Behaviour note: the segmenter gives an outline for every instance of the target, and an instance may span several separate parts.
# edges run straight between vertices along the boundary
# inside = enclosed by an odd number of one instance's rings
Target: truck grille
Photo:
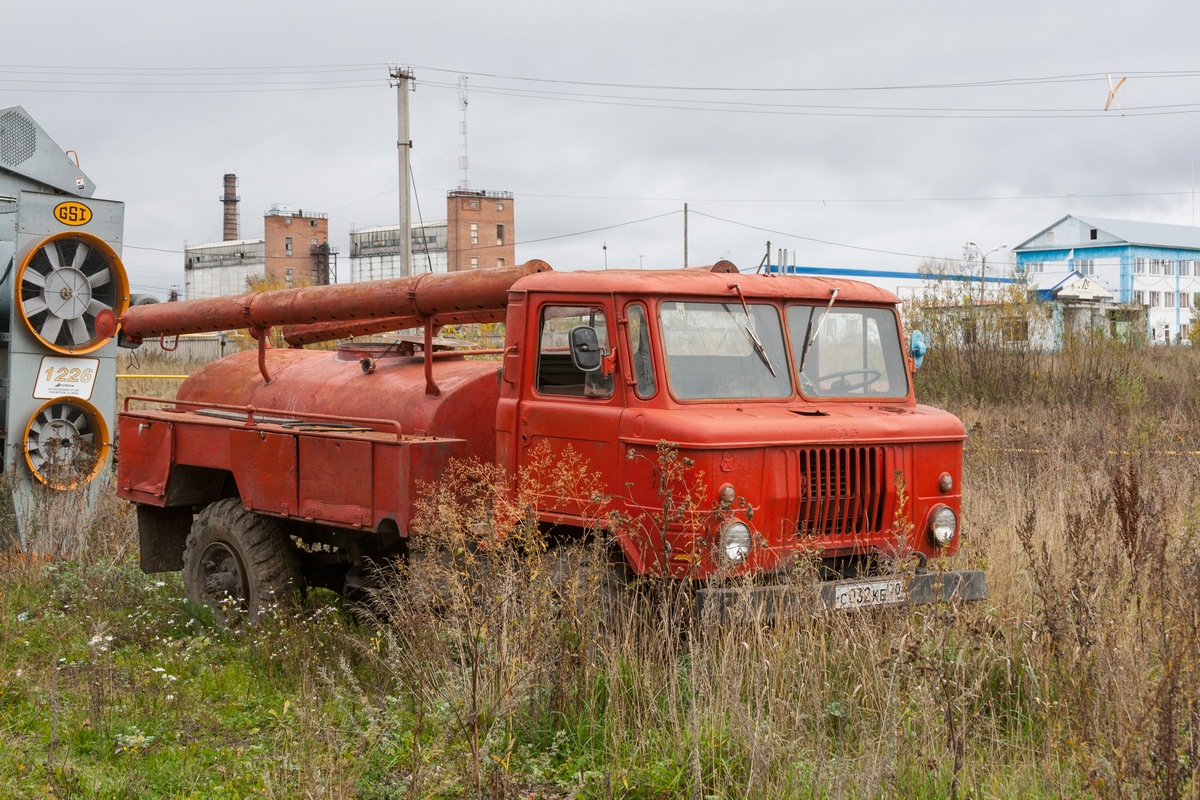
[[[799,485],[798,531],[801,535],[835,537],[855,537],[879,531],[883,525],[887,492],[887,474],[884,447],[824,447],[789,451],[789,467],[795,467]]]

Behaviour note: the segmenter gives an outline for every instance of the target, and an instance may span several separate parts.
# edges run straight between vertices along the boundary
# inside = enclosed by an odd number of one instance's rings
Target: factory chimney
[[[239,227],[237,207],[240,198],[236,195],[237,187],[237,174],[224,174],[224,193],[221,199],[224,207],[223,224],[223,241],[232,241],[239,239]]]

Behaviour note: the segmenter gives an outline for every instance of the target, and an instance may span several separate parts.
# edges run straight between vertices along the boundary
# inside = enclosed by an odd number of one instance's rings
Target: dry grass
[[[188,748],[167,744],[173,728],[206,753],[202,778],[209,796],[340,797],[1134,797],[1196,798],[1200,707],[1200,456],[1194,376],[1200,372],[1200,353],[1185,349],[1124,351],[1117,348],[1076,363],[1041,356],[1021,381],[1049,383],[1004,399],[959,395],[948,402],[970,430],[964,474],[964,545],[956,562],[986,568],[991,595],[985,604],[799,616],[771,624],[750,615],[721,624],[693,619],[686,590],[650,586],[610,607],[603,546],[604,498],[593,498],[597,527],[583,543],[544,534],[531,520],[541,484],[584,487],[593,479],[584,463],[548,465],[511,496],[503,476],[482,465],[461,465],[423,499],[420,543],[353,624],[318,594],[297,613],[273,618],[252,635],[225,634],[180,601],[174,577],[163,589],[131,567],[135,539],[128,511],[107,498],[103,525],[88,528],[80,565],[43,565],[10,555],[0,589],[0,654],[5,668],[0,697],[8,723],[0,734],[0,787],[7,796],[31,796],[48,784],[56,796],[127,793],[186,797],[197,767]],[[146,689],[149,662],[182,676],[170,704]],[[1072,393],[1064,374],[1107,376],[1104,393]],[[31,638],[29,611],[55,636]],[[115,636],[108,655],[88,642]]]

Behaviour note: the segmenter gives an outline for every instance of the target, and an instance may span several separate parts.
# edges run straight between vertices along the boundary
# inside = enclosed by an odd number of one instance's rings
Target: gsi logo
[[[82,203],[72,201],[61,203],[54,208],[53,214],[58,221],[69,226],[79,226],[87,224],[92,218],[92,211]]]

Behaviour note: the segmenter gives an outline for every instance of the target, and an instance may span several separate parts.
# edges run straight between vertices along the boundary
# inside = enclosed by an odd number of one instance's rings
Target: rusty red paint
[[[509,288],[520,277],[550,269],[545,261],[533,260],[520,266],[446,274],[429,274],[384,281],[266,291],[231,297],[222,297],[135,306],[121,316],[121,327],[131,340],[138,341],[155,336],[306,324],[409,316],[423,318],[488,309],[503,308]]]
[[[127,333],[147,336],[239,325],[286,325],[304,340],[405,321],[425,328],[425,357],[350,348],[344,354],[288,348],[264,351],[265,374],[254,352],[235,354],[200,369],[180,387],[178,405],[122,414],[119,492],[136,503],[171,504],[177,466],[229,471],[246,506],[277,516],[374,532],[387,520],[406,535],[421,482],[437,480],[452,457],[472,457],[527,478],[542,446],[554,456],[573,454],[595,477],[587,496],[542,495],[538,512],[546,522],[586,527],[616,511],[616,536],[634,572],[706,577],[719,568],[712,550],[720,525],[732,515],[751,522],[758,542],[740,572],[780,569],[804,554],[835,556],[909,548],[932,556],[938,552],[925,534],[929,516],[939,503],[959,513],[963,425],[949,414],[917,404],[909,379],[906,397],[812,401],[801,395],[791,362],[792,394],[766,401],[678,400],[667,387],[658,309],[681,299],[718,300],[743,313],[743,302],[778,307],[798,300],[824,308],[835,288],[838,303],[895,309],[896,295],[866,284],[832,279],[734,274],[724,267],[663,272],[553,272],[538,261],[519,267],[342,287],[326,287],[130,309],[124,320]],[[539,394],[536,358],[544,307],[591,307],[604,312],[612,351],[603,361],[614,378],[609,396]],[[502,313],[507,321],[504,357],[493,361],[467,360],[454,353],[431,354],[433,329],[451,319],[497,319]],[[666,518],[656,447],[665,440],[692,464],[686,488],[696,496],[685,517]],[[657,391],[644,399],[636,394],[627,312],[634,303],[646,308]],[[270,422],[269,415],[365,425],[373,430],[319,430]],[[721,506],[717,491],[728,482],[738,502]],[[231,417],[203,413],[207,409],[242,409]],[[942,472],[954,479],[950,493],[937,485]]]

